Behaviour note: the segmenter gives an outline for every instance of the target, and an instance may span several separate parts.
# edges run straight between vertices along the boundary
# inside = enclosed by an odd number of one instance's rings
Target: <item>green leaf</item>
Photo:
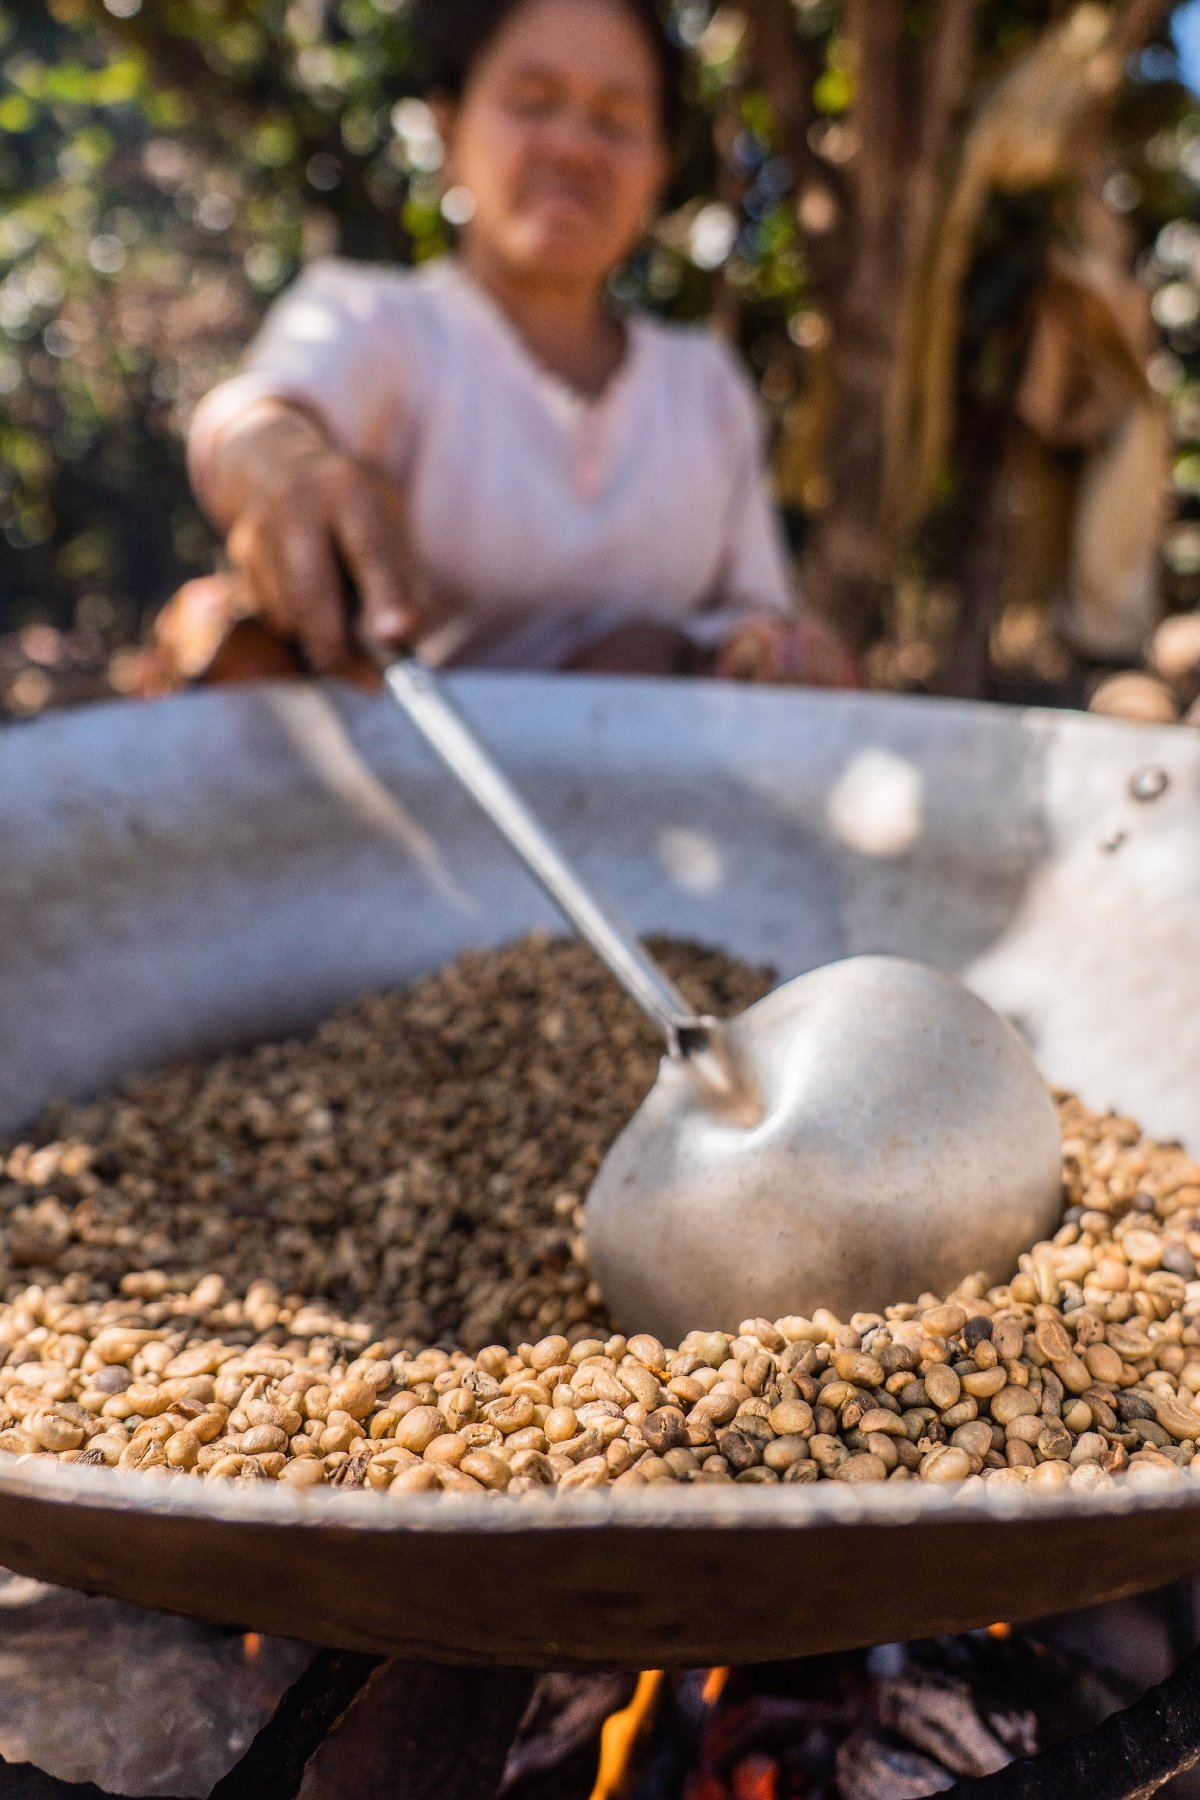
[[[17,134],[27,132],[37,120],[37,110],[31,101],[23,94],[13,93],[0,97],[0,131]]]
[[[282,168],[295,158],[298,148],[298,137],[294,124],[284,116],[278,115],[260,120],[249,140],[250,154],[255,163],[264,168]]]
[[[832,67],[825,70],[814,84],[813,93],[814,103],[819,111],[827,115],[841,114],[848,110],[854,98],[854,88],[850,73],[846,69]]]

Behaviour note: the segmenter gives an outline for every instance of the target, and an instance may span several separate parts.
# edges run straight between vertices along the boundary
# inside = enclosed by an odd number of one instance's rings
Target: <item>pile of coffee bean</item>
[[[607,1326],[582,1254],[582,1202],[606,1149],[653,1085],[662,1045],[652,1029],[584,945],[536,934],[504,949],[469,954],[400,991],[368,997],[341,1010],[311,1036],[154,1073],[91,1105],[56,1107],[20,1143],[0,1144],[0,1297],[13,1298],[24,1286],[62,1284],[78,1299],[111,1298],[125,1274],[157,1269],[170,1277],[218,1274],[234,1293],[267,1276],[292,1306],[317,1300],[413,1348],[442,1342],[467,1347]],[[663,964],[701,1011],[736,1013],[767,990],[770,974],[688,945],[659,942]]]
[[[999,1287],[973,1275],[948,1296],[924,1295],[876,1313],[743,1320],[736,1332],[698,1327],[677,1346],[612,1330],[584,1262],[579,1203],[600,1156],[653,1079],[657,1046],[637,1016],[581,948],[536,937],[503,951],[473,954],[404,991],[349,1007],[312,1037],[142,1079],[94,1106],[55,1109],[25,1141],[1,1149],[6,1298],[0,1309],[0,1452],[173,1475],[369,1488],[398,1498],[413,1492],[543,1495],[599,1486],[915,1481],[1025,1483],[1038,1490],[1097,1487],[1116,1477],[1175,1482],[1200,1469],[1200,1166],[1178,1147],[1149,1141],[1132,1122],[1063,1096],[1064,1223]],[[696,1004],[719,1013],[748,1004],[767,976],[688,946],[657,946]]]

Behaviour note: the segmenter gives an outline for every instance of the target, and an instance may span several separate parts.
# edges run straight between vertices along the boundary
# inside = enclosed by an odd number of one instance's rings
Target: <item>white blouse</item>
[[[762,429],[755,394],[730,351],[705,329],[672,327],[640,313],[629,317],[625,361],[598,401],[584,398],[538,364],[494,301],[449,257],[412,272],[332,260],[312,266],[273,307],[240,372],[209,395],[197,411],[188,447],[193,483],[204,501],[218,435],[243,409],[266,396],[294,401],[317,413],[340,448],[393,474],[407,496],[414,547],[435,594],[423,654],[443,665],[543,668],[560,666],[623,624],[647,622],[673,626],[701,645],[715,645],[749,614],[790,610],[790,578],[765,479]]]

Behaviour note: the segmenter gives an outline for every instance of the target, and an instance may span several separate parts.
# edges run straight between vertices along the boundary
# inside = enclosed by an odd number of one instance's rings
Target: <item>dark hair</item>
[[[410,0],[407,15],[413,33],[417,77],[426,91],[460,100],[477,65],[507,22],[530,0]],[[680,135],[684,113],[683,82],[686,62],[678,42],[668,29],[658,0],[614,0],[639,24],[653,54],[659,77],[662,124],[667,141],[674,145]]]

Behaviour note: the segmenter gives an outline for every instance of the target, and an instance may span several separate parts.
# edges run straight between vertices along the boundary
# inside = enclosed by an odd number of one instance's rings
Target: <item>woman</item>
[[[613,310],[608,282],[646,233],[668,179],[681,69],[652,0],[418,0],[412,12],[446,149],[444,176],[467,220],[458,253],[414,272],[333,261],[313,266],[274,307],[241,372],[207,398],[196,416],[189,451],[195,491],[228,542],[235,606],[257,617],[319,673],[353,672],[356,660],[346,592],[355,594],[366,631],[385,645],[410,639],[436,664],[670,672],[713,663],[732,672],[842,679],[847,672],[827,637],[792,620],[786,564],[765,490],[761,430],[754,396],[730,353],[708,333]],[[813,646],[821,668],[802,667]]]

